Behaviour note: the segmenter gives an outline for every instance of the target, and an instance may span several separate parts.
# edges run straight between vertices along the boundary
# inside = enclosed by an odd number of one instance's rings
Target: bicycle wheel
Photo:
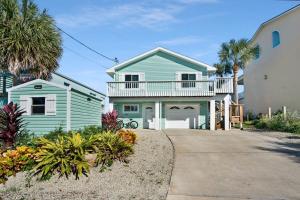
[[[130,124],[130,128],[135,129],[138,127],[138,122],[134,121],[131,121]]]
[[[122,120],[118,120],[117,122],[117,126],[116,129],[119,130],[123,128],[124,128],[124,122]]]

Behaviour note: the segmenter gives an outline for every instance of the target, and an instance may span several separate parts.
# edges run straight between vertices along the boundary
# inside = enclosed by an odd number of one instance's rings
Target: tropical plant
[[[31,170],[32,168],[35,164],[35,150],[29,147],[25,146],[21,146],[16,148],[16,150],[9,150],[5,151],[0,154],[0,184],[5,183],[10,176],[15,176],[17,172]]]
[[[97,134],[102,132],[102,128],[100,126],[94,125],[89,125],[91,126],[86,126],[82,129],[80,129],[79,128],[78,133],[80,133],[80,135],[86,139],[87,139],[92,135]]]
[[[58,61],[62,54],[62,40],[59,32],[52,17],[47,14],[46,10],[40,11],[37,6],[30,0],[22,0],[20,4],[18,4],[19,0],[0,0],[0,69],[11,73],[18,76],[21,72],[25,71],[36,78],[46,79],[50,77],[52,72],[56,70],[59,66]]]
[[[68,178],[72,173],[75,177],[75,179],[79,179],[79,177],[83,175],[87,176],[89,172],[89,166],[85,158],[85,148],[83,148],[84,144],[84,139],[78,134],[73,133],[71,136],[59,136],[56,141],[51,141],[42,137],[38,141],[38,151],[36,154],[37,158],[36,160],[37,164],[33,170],[35,175],[39,175],[39,179],[44,180],[51,178],[54,174],[58,173],[60,177],[65,176]]]
[[[135,144],[137,136],[135,132],[131,130],[128,130],[122,129],[118,131],[117,134],[126,142],[130,144]]]
[[[5,150],[7,148],[12,148],[15,142],[18,135],[18,134],[22,133],[22,129],[24,125],[22,118],[22,114],[24,113],[17,104],[13,104],[13,101],[8,104],[3,106],[3,107],[0,111],[0,138],[3,142]]]
[[[29,130],[24,129],[21,133],[17,135],[16,141],[15,145],[18,146],[23,146],[36,147],[36,142],[35,142],[37,138],[36,137],[34,133],[29,131]]]
[[[100,171],[104,170],[112,165],[114,160],[118,160],[122,162],[128,162],[127,157],[133,153],[133,148],[132,144],[130,144],[124,141],[119,135],[109,131],[108,132],[104,132],[100,134],[93,135],[86,141],[85,145],[85,149],[90,153],[95,153],[97,154],[95,163],[97,164],[95,165],[100,165]]]
[[[239,69],[243,69],[248,62],[255,57],[255,56],[258,50],[259,52],[259,47],[253,47],[247,39],[243,39],[237,40],[231,39],[228,43],[224,43],[221,45],[221,49],[218,54],[219,54],[219,58],[222,65],[227,66],[227,68],[232,69],[234,76],[233,82],[234,86],[233,99],[237,105],[238,103],[238,94],[237,87],[238,75]]]
[[[113,112],[109,112],[105,114],[102,118],[102,125],[104,129],[104,130],[108,131],[115,132],[119,129],[119,124],[117,118],[118,120],[118,114],[116,110],[111,111]]]

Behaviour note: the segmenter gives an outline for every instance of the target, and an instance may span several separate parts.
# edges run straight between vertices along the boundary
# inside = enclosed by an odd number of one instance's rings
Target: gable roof
[[[196,60],[180,54],[175,52],[161,47],[157,47],[157,48],[151,50],[139,55],[121,63],[111,68],[106,71],[109,75],[113,75],[116,71],[117,70],[123,67],[135,62],[143,59],[144,58],[154,54],[158,52],[162,52],[176,57],[178,58],[194,64],[202,67],[206,67],[208,71],[215,71],[217,70],[213,67],[209,65]]]
[[[262,23],[254,34],[250,41],[253,41],[262,29],[266,26],[275,21],[279,19],[283,16],[285,16],[291,13],[300,8],[300,4],[297,5],[289,9],[274,17]]]

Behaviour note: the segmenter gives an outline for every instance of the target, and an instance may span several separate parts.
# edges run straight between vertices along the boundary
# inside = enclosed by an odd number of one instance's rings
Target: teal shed
[[[66,131],[80,129],[90,125],[97,125],[101,126],[101,118],[103,110],[105,96],[104,94],[63,75],[53,72],[51,80],[48,81],[39,79],[33,80],[7,89],[8,93],[8,102],[12,101],[13,102],[19,104],[21,108],[25,111],[23,118],[26,124],[26,129],[38,135],[44,134],[59,127]]]

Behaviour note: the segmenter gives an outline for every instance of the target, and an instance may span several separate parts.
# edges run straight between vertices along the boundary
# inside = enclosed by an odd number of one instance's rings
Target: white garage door
[[[177,128],[190,129],[188,128],[196,129],[198,126],[199,106],[197,105],[166,105],[165,110],[166,117],[165,128]]]

